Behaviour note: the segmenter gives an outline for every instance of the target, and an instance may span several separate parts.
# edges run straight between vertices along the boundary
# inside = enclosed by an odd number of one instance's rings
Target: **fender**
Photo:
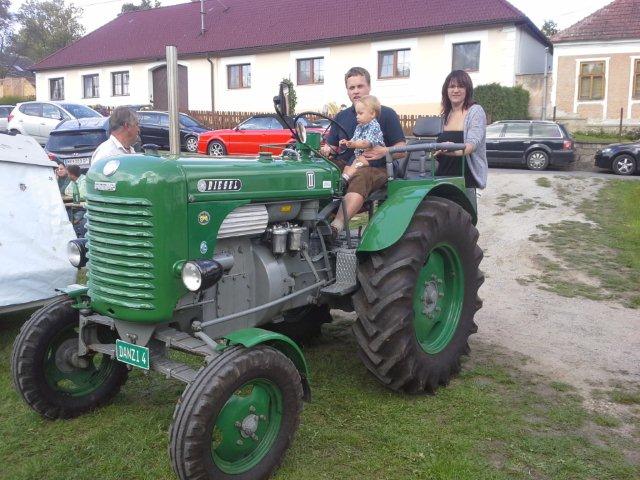
[[[389,182],[387,199],[379,207],[367,226],[357,252],[369,252],[378,251],[389,247],[397,242],[406,230],[418,206],[426,196],[436,196],[448,199],[458,204],[471,215],[473,224],[477,223],[477,214],[474,202],[470,201],[465,192],[464,178],[449,178],[435,183],[425,184],[424,180],[405,180]]]
[[[299,346],[292,340],[288,337],[282,334],[258,328],[246,328],[246,329],[237,330],[222,337],[229,342],[224,348],[240,344],[247,348],[250,348],[261,344],[265,344],[278,350],[290,359],[297,369],[301,377],[303,389],[303,399],[308,402],[311,400],[311,395],[309,381],[309,369],[305,358]]]

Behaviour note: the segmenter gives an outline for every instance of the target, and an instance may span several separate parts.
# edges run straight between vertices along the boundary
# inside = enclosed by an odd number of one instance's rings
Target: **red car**
[[[215,156],[230,155],[255,155],[262,151],[270,152],[276,155],[280,154],[285,146],[293,142],[293,137],[291,131],[275,113],[252,116],[232,129],[223,129],[204,132],[199,135],[197,153]],[[325,129],[301,117],[301,120],[310,131],[316,131],[323,133]],[[286,119],[293,125],[293,118]],[[266,145],[280,145],[275,147],[266,147]]]

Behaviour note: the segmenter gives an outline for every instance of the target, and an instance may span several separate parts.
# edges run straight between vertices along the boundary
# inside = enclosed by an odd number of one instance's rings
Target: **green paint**
[[[229,341],[229,346],[240,344],[247,348],[262,344],[267,344],[279,350],[289,358],[294,364],[304,379],[309,379],[309,371],[306,360],[299,346],[287,336],[274,332],[258,328],[246,328],[228,334],[223,337]]]
[[[277,438],[282,422],[283,402],[281,390],[272,382],[265,379],[257,379],[246,383],[236,390],[221,409],[214,426],[211,445],[213,462],[225,473],[231,475],[244,473],[257,465],[268,454]]]
[[[456,331],[462,310],[464,295],[464,272],[460,258],[454,246],[443,243],[435,246],[429,253],[422,269],[420,270],[413,297],[414,327],[418,342],[426,353],[435,354],[443,350],[450,342]]]
[[[52,340],[47,349],[44,358],[44,375],[46,383],[54,390],[73,397],[80,397],[90,394],[99,388],[110,375],[114,367],[115,362],[104,355],[96,355],[88,359],[88,365],[84,368],[75,367],[64,359],[68,356],[64,353],[77,351],[78,333],[76,327],[70,326],[56,335]]]

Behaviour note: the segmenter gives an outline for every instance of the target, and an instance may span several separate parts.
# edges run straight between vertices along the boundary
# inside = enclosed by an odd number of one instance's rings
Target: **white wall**
[[[522,28],[517,28],[517,35],[516,72],[516,75],[527,74],[541,74],[545,72],[545,64],[549,69],[550,65],[551,57],[549,53],[545,51],[545,45],[535,38]]]
[[[344,74],[352,66],[366,67],[372,75],[372,93],[378,96],[384,104],[396,108],[400,113],[415,114],[433,114],[439,111],[442,81],[451,70],[453,43],[480,41],[480,60],[479,71],[469,73],[475,85],[497,82],[507,86],[515,86],[515,74],[523,69],[535,68],[534,52],[545,48],[533,38],[512,26],[498,28],[417,36],[398,39],[363,42],[261,54],[218,58],[214,59],[214,97],[215,109],[221,111],[271,111],[273,98],[282,79],[289,78],[294,82],[298,101],[297,110],[322,110],[324,106],[332,102],[338,105],[349,102],[344,86]],[[37,100],[49,100],[49,78],[65,77],[65,100],[88,104],[116,105],[149,103],[152,90],[152,69],[164,62],[156,62],[42,72],[36,73]],[[211,110],[211,80],[210,65],[205,58],[179,60],[188,69],[189,87],[189,108],[195,110]],[[411,73],[409,78],[377,80],[378,51],[410,48]],[[297,85],[296,60],[302,58],[320,57],[324,57],[324,85]],[[229,89],[227,83],[227,65],[251,63],[251,89]],[[125,97],[111,97],[111,71],[130,71],[130,95]],[[100,77],[100,98],[82,99],[82,74],[98,73]]]

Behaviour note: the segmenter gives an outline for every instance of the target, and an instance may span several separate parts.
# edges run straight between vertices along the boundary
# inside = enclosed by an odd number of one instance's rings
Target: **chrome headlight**
[[[182,268],[181,275],[183,283],[187,289],[193,292],[208,288],[218,282],[222,276],[225,269],[221,263],[215,260],[198,260],[186,262]]]
[[[67,252],[70,263],[76,268],[80,268],[85,266],[87,262],[87,239],[81,238],[68,242],[67,247]]]

